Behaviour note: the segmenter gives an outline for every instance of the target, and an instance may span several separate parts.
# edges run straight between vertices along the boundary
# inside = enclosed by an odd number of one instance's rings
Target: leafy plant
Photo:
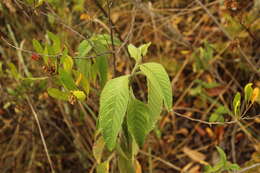
[[[218,163],[217,163],[213,166],[209,165],[205,166],[204,169],[205,173],[220,173],[224,171],[235,171],[240,169],[240,168],[237,164],[233,164],[228,161],[227,160],[226,154],[225,153],[220,147],[216,147],[219,154],[219,159]]]
[[[119,170],[122,172],[134,172],[136,163],[135,156],[138,151],[138,147],[142,147],[143,144],[148,133],[153,129],[155,124],[159,117],[163,105],[169,110],[171,110],[172,104],[172,92],[169,78],[163,66],[157,63],[141,63],[141,58],[146,55],[150,43],[137,47],[129,44],[128,49],[131,57],[135,59],[136,63],[130,75],[126,75],[115,78],[107,82],[102,91],[100,99],[100,109],[98,122],[102,137],[109,151],[115,150],[118,155]],[[148,103],[142,102],[135,97],[131,85],[131,79],[138,74],[144,75],[147,79],[148,87]]]

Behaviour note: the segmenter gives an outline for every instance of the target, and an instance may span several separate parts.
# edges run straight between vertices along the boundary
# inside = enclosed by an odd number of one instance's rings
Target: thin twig
[[[35,118],[38,128],[38,129],[40,133],[41,138],[46,154],[49,164],[51,168],[52,173],[56,173],[55,172],[52,161],[51,160],[47,146],[42,130],[38,117],[38,116],[32,105],[32,104],[28,96],[26,96],[27,101]]]
[[[255,163],[257,164],[254,164],[248,167],[242,169],[242,170],[234,172],[237,173],[241,173],[245,172],[249,170],[260,166],[260,163]]]
[[[153,155],[145,152],[141,150],[140,153],[144,155],[149,156],[155,159],[156,160],[157,160],[170,167],[171,168],[172,168],[178,171],[181,171],[181,168],[178,167],[167,161],[162,159],[159,157]]]

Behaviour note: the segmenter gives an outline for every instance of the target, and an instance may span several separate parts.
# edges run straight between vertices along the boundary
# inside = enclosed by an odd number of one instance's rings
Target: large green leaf
[[[127,115],[127,120],[128,128],[131,134],[132,134],[139,146],[141,146],[144,144],[145,138],[147,134],[149,127],[149,109],[147,105],[140,101],[134,98],[132,98],[129,103]]]
[[[160,94],[163,98],[164,103],[165,107],[169,110],[171,110],[172,106],[172,90],[170,80],[167,73],[161,64],[155,63],[145,63],[140,66],[141,71],[143,72],[151,83],[153,85],[157,87],[158,86],[157,90],[161,93]]]
[[[129,80],[128,77],[130,76],[123,76],[111,80],[107,82],[101,94],[100,101],[99,123],[100,128],[106,144],[109,150],[113,150],[116,144],[117,137],[121,129],[121,127],[127,108],[129,97],[129,89],[128,84]]]
[[[155,124],[159,118],[162,109],[163,103],[163,96],[162,98],[161,93],[158,89],[159,87],[158,83],[150,83],[152,82],[148,80],[148,106],[150,111],[149,118],[150,119],[149,124],[149,131],[153,129]]]

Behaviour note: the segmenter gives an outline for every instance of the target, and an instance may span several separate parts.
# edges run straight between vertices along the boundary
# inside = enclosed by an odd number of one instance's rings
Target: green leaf
[[[60,38],[56,35],[49,31],[47,31],[47,34],[50,39],[51,39],[53,44],[52,43],[52,47],[51,47],[54,54],[57,54],[61,52],[61,43]]]
[[[139,49],[141,53],[142,56],[145,56],[147,53],[148,49],[151,44],[151,42],[144,44],[139,47]]]
[[[241,100],[241,96],[239,92],[237,92],[233,100],[233,109],[236,117],[237,116],[238,116],[240,108]]]
[[[226,170],[230,170],[234,171],[242,169],[238,166],[240,165],[228,163],[227,167],[226,165]]]
[[[248,83],[244,88],[245,97],[245,101],[248,103],[250,100],[252,96],[253,90],[252,86],[253,84],[252,83]]]
[[[72,93],[78,100],[83,101],[85,100],[86,96],[84,92],[79,90],[74,90],[76,91],[71,91]]]
[[[96,41],[97,41],[103,45],[107,46],[108,44],[111,45],[112,43],[111,36],[108,34],[100,34],[92,36],[91,40]],[[121,43],[121,42],[118,38],[114,37],[113,38],[114,44],[115,46],[119,46]]]
[[[63,66],[64,70],[70,73],[72,69],[73,65],[73,60],[70,56],[66,55],[62,57]]]
[[[67,72],[63,69],[59,69],[59,77],[64,87],[68,89],[69,90],[77,90],[77,87],[70,73]]]
[[[78,53],[79,53],[77,57],[78,58],[82,58],[86,56],[92,48],[91,44],[89,42],[91,41],[87,40],[84,40],[79,44],[78,49]]]
[[[209,122],[224,122],[224,119],[222,115],[217,113],[212,113],[209,119]]]
[[[43,53],[44,49],[43,51],[43,48],[38,40],[34,39],[32,40],[33,46],[34,48],[37,53]]]
[[[218,152],[220,156],[220,162],[224,167],[226,165],[227,161],[226,154],[225,153],[220,147],[216,146]]]
[[[149,127],[149,109],[147,105],[140,101],[134,98],[133,97],[130,101],[128,108],[127,116],[127,120],[128,128],[130,132],[133,136],[139,146],[143,146]]]
[[[170,80],[167,73],[161,64],[155,63],[147,63],[140,65],[140,68],[142,72],[143,72],[151,83],[153,85],[157,87],[156,89],[160,92],[160,96],[162,96],[164,103],[164,104],[168,111],[170,111],[172,107],[172,90]]]
[[[54,98],[61,100],[68,101],[69,99],[70,93],[68,92],[63,92],[55,88],[48,88],[47,90],[48,94]]]
[[[149,115],[149,126],[148,131],[152,130],[154,127],[154,126],[159,118],[160,114],[162,110],[163,103],[163,99],[159,90],[158,91],[159,86],[158,83],[151,83],[148,79],[148,106],[150,111]]]
[[[97,56],[96,60],[96,64],[98,69],[100,80],[101,87],[102,89],[107,81],[108,77],[108,68],[109,64],[108,63],[108,59],[106,55],[100,55],[102,56]],[[106,47],[101,45],[96,45],[95,47],[98,52],[104,52],[106,51]]]
[[[107,82],[101,94],[100,101],[99,123],[99,127],[101,128],[101,132],[104,138],[106,145],[107,146],[109,150],[113,150],[116,144],[117,137],[121,129],[121,127],[127,108],[129,97],[129,87],[128,89],[129,76],[123,76],[111,80]]]
[[[17,80],[21,78],[20,72],[19,74],[16,67],[13,63],[8,63],[9,69],[12,76]]]
[[[215,111],[215,113],[222,114],[226,114],[230,111],[225,107],[223,106],[219,106]]]
[[[130,44],[128,46],[128,50],[130,54],[131,57],[134,58],[137,63],[140,62],[141,58],[141,53],[140,49],[136,48],[134,45]]]

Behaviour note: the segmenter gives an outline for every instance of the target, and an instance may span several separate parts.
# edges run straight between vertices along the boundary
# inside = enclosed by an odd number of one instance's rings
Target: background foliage
[[[158,122],[151,126],[156,128],[144,139],[135,130],[146,132],[152,129],[143,129],[134,122],[138,117],[129,122],[129,129],[135,136],[139,144],[143,144],[135,162],[135,172],[154,172],[203,172],[203,168],[219,171],[230,168],[236,162],[242,169],[254,165],[256,166],[246,172],[259,172],[260,153],[259,136],[260,90],[260,24],[260,1],[220,0],[191,1],[173,0],[133,0],[129,1],[121,0],[116,1],[102,0],[30,0],[22,1],[2,0],[0,4],[0,120],[0,171],[5,172],[67,172],[94,172],[95,168],[102,173],[110,168],[110,172],[117,172],[119,168],[115,162],[115,157],[106,150],[97,130],[97,120],[102,100],[101,91],[109,79],[130,74],[136,62],[150,62],[139,66],[148,79],[138,73],[131,83],[136,99],[130,104],[138,104],[141,110],[146,109],[139,101],[152,105],[160,105],[162,101],[147,93],[161,89],[163,101],[166,109],[162,111]],[[161,64],[170,76],[171,89],[162,87],[163,81],[152,86],[152,76],[160,67],[153,62]],[[124,88],[113,85],[110,95]],[[150,115],[157,114],[160,110],[156,106]],[[172,99],[167,93],[168,89],[174,93]],[[135,47],[141,46],[141,51],[135,51]],[[138,116],[137,110],[128,110]],[[107,123],[100,121],[101,125]]]

